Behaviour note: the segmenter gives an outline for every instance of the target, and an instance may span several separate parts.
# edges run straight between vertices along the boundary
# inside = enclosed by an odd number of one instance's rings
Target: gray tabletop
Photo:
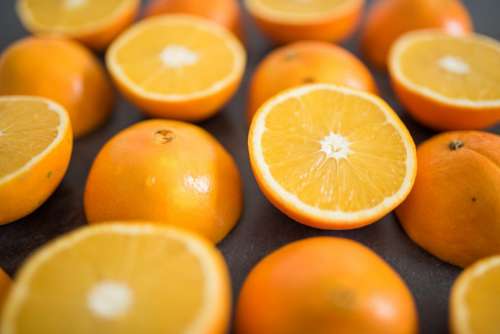
[[[256,65],[274,47],[257,30],[245,13],[245,23],[249,48],[249,59],[245,78],[237,94],[218,115],[200,125],[217,137],[236,159],[243,177],[245,202],[244,211],[238,225],[218,246],[225,256],[231,272],[234,300],[236,300],[241,286],[250,269],[267,254],[279,247],[293,241],[312,236],[329,235],[350,238],[361,242],[379,254],[398,271],[409,287],[415,298],[418,308],[421,333],[446,333],[448,329],[448,298],[450,287],[461,269],[444,263],[422,250],[409,239],[399,225],[393,213],[365,228],[349,231],[322,231],[307,227],[293,221],[274,208],[261,193],[255,181],[249,165],[246,143],[247,137],[247,125],[245,116],[246,96],[249,77]],[[127,102],[117,94],[118,101],[111,119],[103,126],[91,134],[76,141],[69,170],[61,185],[49,200],[31,215],[11,224],[0,227],[0,265],[13,275],[31,251],[57,236],[86,224],[82,203],[83,190],[89,168],[96,154],[106,141],[120,130],[145,118],[138,109]],[[464,0],[474,20],[476,31],[500,40],[500,2],[496,0]],[[0,52],[12,42],[27,35],[14,12],[14,0],[0,0]],[[385,74],[372,69],[383,97],[393,106],[409,129],[418,144],[435,133],[421,126],[408,117],[394,97]],[[357,36],[342,44],[353,52],[359,54]],[[500,130],[498,126],[488,130],[499,134]]]

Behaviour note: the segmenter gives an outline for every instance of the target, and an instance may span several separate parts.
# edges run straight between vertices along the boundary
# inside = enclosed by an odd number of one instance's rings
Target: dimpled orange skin
[[[421,144],[417,150],[418,170],[414,187],[407,198],[396,211],[399,220],[411,239],[428,251],[442,260],[464,268],[483,257],[500,253],[500,136],[490,133],[474,131],[461,131],[441,134]]]
[[[118,220],[122,221],[145,220],[161,222],[195,231],[213,241],[218,242],[234,227],[241,213],[242,207],[242,188],[239,171],[234,161],[227,151],[207,132],[199,127],[184,122],[163,120],[152,120],[139,123],[119,133],[106,144],[95,159],[88,178],[84,196],[85,212],[90,223]]]
[[[63,106],[68,112],[75,137],[83,136],[96,128],[106,120],[112,109],[114,99],[112,87],[102,67],[93,54],[76,42],[66,39],[42,37],[28,37],[11,45],[0,57],[0,95],[28,95],[39,96],[54,100]]]
[[[348,51],[340,47],[325,42],[307,41],[301,41],[274,50],[260,63],[253,75],[249,90],[247,115],[250,120],[261,105],[270,98],[280,92],[293,87],[311,83],[330,83],[361,90],[376,94],[378,90],[374,79],[364,64]]]
[[[303,40],[315,40],[333,42],[339,42],[348,38],[353,34],[361,18],[364,6],[364,0],[352,0],[352,6],[344,13],[339,14],[335,13],[329,16],[310,22],[299,22],[293,23],[284,21],[280,22],[268,19],[257,14],[259,13],[253,13],[249,8],[249,13],[266,36],[276,43],[283,44]]]
[[[158,0],[151,0],[145,10],[145,17],[174,13],[196,15],[213,21],[225,27],[236,35],[240,40],[244,41],[244,35],[239,5],[237,0]]]
[[[307,333],[324,334],[377,333],[390,334],[417,333],[417,314],[412,295],[397,273],[375,253],[359,243],[351,240],[331,237],[318,237],[298,241],[287,245],[270,254],[255,266],[245,281],[238,301],[236,315],[236,334],[274,334]]]
[[[382,69],[386,69],[390,49],[394,41],[400,36],[409,31],[421,29],[443,29],[448,32],[454,34],[464,34],[473,31],[473,24],[470,16],[467,10],[459,0],[379,0],[373,3],[368,12],[362,32],[361,43],[361,48],[364,55],[371,63]]]
[[[8,291],[10,287],[11,281],[10,279],[4,271],[0,268],[0,313],[1,315],[2,311],[3,304],[7,296]]]

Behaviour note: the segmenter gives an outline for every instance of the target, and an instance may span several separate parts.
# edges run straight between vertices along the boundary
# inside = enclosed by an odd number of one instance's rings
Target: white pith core
[[[329,158],[333,158],[337,160],[344,159],[349,155],[350,151],[349,147],[350,145],[349,141],[344,137],[340,135],[331,132],[320,141],[321,147],[321,151]]]
[[[160,56],[163,63],[165,65],[172,68],[179,68],[196,64],[198,61],[199,57],[197,53],[183,46],[177,45],[170,45],[165,47],[161,53]]]
[[[454,74],[458,74],[462,75],[467,74],[470,72],[470,68],[468,64],[461,59],[457,57],[451,56],[446,56],[439,59],[439,66],[443,69],[449,72]]]
[[[106,319],[114,319],[126,313],[130,308],[133,302],[133,294],[129,287],[124,283],[112,281],[102,281],[95,285],[90,291],[88,295],[88,307],[95,316]]]
[[[64,5],[66,9],[76,9],[82,6],[86,3],[87,0],[65,0]]]

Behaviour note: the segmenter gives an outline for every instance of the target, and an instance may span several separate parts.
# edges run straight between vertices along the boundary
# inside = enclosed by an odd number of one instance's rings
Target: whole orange
[[[150,120],[141,122],[119,133],[106,144],[99,153],[94,162],[87,181],[84,197],[85,212],[90,223],[94,223],[117,220],[123,221],[144,220],[155,221],[177,226],[195,231],[214,241],[220,241],[236,224],[242,209],[242,187],[238,168],[230,155],[216,139],[200,127],[183,122],[163,120]]]
[[[331,237],[318,237],[295,242],[281,248],[264,258],[250,273],[243,286],[237,306],[236,321],[236,333],[241,334],[271,334],[310,333],[321,334],[382,333],[386,334],[399,333],[417,333],[417,315],[412,295],[397,273],[375,253],[359,243],[351,240]]]
[[[388,54],[393,43],[397,38],[406,32],[414,30],[435,28],[442,29],[451,34],[463,34],[473,31],[473,24],[468,12],[460,0],[377,0],[369,10],[362,33],[362,38],[361,42],[362,50],[366,58],[375,65],[384,69],[387,65]]]
[[[276,49],[264,58],[255,71],[251,81],[248,99],[248,117],[250,121],[254,114],[261,105],[270,98],[280,92],[293,87],[311,83],[330,83],[370,92],[377,93],[376,83],[366,66],[352,54],[348,51],[342,48],[326,42],[301,41]]]
[[[500,253],[500,136],[491,133],[470,131],[472,132],[449,132],[436,136],[420,145],[417,151],[418,164],[416,180],[410,195],[396,211],[399,220],[411,239],[428,251],[442,260],[459,266],[464,267],[481,258]]]
[[[0,95],[31,95],[44,97],[54,100],[66,108],[70,118],[75,136],[81,136],[93,130],[106,120],[111,111],[114,99],[111,85],[105,74],[104,70],[94,55],[85,48],[76,42],[60,38],[38,37],[29,37],[16,42],[6,49],[0,57]]]
[[[151,0],[145,10],[145,16],[149,16],[178,13],[179,14],[187,14],[199,16],[215,22],[225,27],[236,35],[240,40],[244,39],[243,27],[241,21],[241,17],[239,5],[237,0],[158,0]]]

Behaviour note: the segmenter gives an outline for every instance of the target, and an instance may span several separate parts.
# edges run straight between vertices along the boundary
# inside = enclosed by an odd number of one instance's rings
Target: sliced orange
[[[500,256],[495,256],[481,260],[464,271],[455,282],[452,288],[450,300],[450,326],[452,334],[493,334],[500,333],[500,324],[498,320],[498,311],[500,308]]]
[[[10,279],[6,273],[0,267],[0,315],[2,312],[3,304],[11,284]],[[0,323],[1,325],[1,320]]]
[[[70,159],[72,148],[72,131],[67,113],[62,106],[44,98],[21,96],[0,97],[0,225],[22,218],[36,209],[47,199],[58,186],[66,172]]]
[[[354,31],[361,16],[364,4],[364,0],[245,0],[246,6],[250,14],[255,20],[257,24],[266,35],[274,41],[278,43],[286,43],[294,41],[307,40],[340,41],[350,36]]]
[[[6,301],[0,332],[4,334],[26,334],[45,333],[58,334],[109,333],[131,334],[140,333],[156,334],[175,333],[225,333],[229,321],[230,305],[230,286],[227,268],[221,254],[209,242],[190,233],[175,229],[144,224],[136,225],[105,224],[81,229],[60,238],[41,249],[30,258],[20,271]]]
[[[293,89],[275,96],[259,109],[253,119],[249,135],[249,152],[253,171],[262,190],[269,200],[290,217],[304,224],[325,229],[345,229],[358,227],[372,223],[388,213],[404,200],[413,185],[416,173],[416,149],[408,130],[389,106],[379,98],[371,94],[327,84],[316,84]]]
[[[204,119],[212,115],[228,101],[236,91],[243,75],[246,61],[245,51],[237,38],[230,32],[220,25],[198,17],[177,14],[155,17],[142,21],[129,29],[112,44],[106,56],[108,69],[124,95],[134,103],[152,116],[194,121]]]
[[[395,43],[391,51],[389,62],[389,68],[391,77],[395,90],[401,101],[415,119],[432,128],[443,130],[479,129],[493,125],[500,121],[500,43],[493,39],[480,35],[454,36],[438,31],[429,30],[412,32],[404,35]]]
[[[139,9],[140,0],[42,0],[17,0],[17,8],[18,14],[24,26],[30,31],[36,34],[65,36],[76,39],[95,49],[105,48],[119,33],[132,23]]]

